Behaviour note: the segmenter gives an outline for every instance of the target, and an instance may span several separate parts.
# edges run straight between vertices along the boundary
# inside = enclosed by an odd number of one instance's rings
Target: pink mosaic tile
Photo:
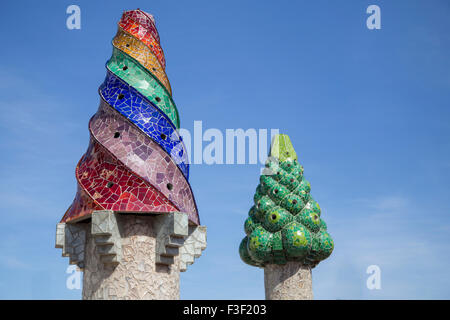
[[[151,184],[182,211],[188,213],[190,220],[199,225],[199,219],[196,205],[192,191],[188,182],[181,171],[170,157],[160,146],[112,108],[102,99],[99,108],[95,116],[91,120],[89,126],[92,136],[110,152],[130,170],[138,175]]]

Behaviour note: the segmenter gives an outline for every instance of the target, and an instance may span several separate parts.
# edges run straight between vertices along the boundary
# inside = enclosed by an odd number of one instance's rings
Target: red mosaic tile
[[[76,171],[76,175],[79,185],[78,192],[72,205],[64,216],[61,222],[66,222],[90,215],[95,210],[105,210],[122,211],[140,213],[162,213],[180,211],[174,204],[149,183],[140,177],[134,174],[124,165],[119,161],[106,149],[93,138],[91,137],[89,148],[78,164]]]
[[[200,224],[194,196],[188,181],[171,157],[162,149],[160,145],[151,139],[114,109],[101,99],[99,110],[91,120],[89,126],[92,137],[102,145],[131,171],[138,175],[153,186],[173,203],[178,208],[183,212],[187,213],[190,221],[196,224]]]
[[[129,18],[133,20],[142,26],[147,29],[147,30],[158,43],[160,43],[160,39],[155,23],[155,21],[152,15],[139,9],[134,10],[126,11],[122,14],[122,19],[126,19]]]
[[[151,213],[164,213],[178,211],[187,213],[191,223],[200,224],[198,212],[194,197],[187,178],[187,171],[171,157],[165,147],[171,145],[172,141],[167,142],[161,135],[161,139],[151,131],[153,123],[140,127],[131,121],[113,107],[114,101],[106,101],[101,97],[101,103],[98,111],[90,121],[89,128],[91,136],[88,149],[77,165],[76,176],[78,184],[75,199],[60,222],[73,222],[88,218],[94,210],[109,210],[136,214]],[[151,65],[148,59],[136,60],[153,70],[159,63],[158,72],[164,74],[165,60],[158,33],[152,16],[138,9],[124,12],[119,23],[119,31],[123,30],[124,34],[136,40],[124,44],[129,51],[125,50],[128,54],[139,49],[151,57]],[[143,110],[134,111],[139,119],[143,116],[153,119],[157,115],[146,115],[147,109]],[[134,107],[137,101],[126,100],[121,110]],[[129,87],[120,94],[128,97],[135,88]],[[162,125],[158,122],[152,130],[158,131]],[[170,90],[167,79],[166,87]]]
[[[126,32],[137,38],[150,48],[161,64],[164,69],[166,65],[164,54],[162,48],[158,42],[147,29],[133,20],[129,17],[122,17],[118,24],[120,28],[121,28]]]
[[[74,200],[72,204],[66,212],[61,221],[62,222],[72,221],[77,220],[81,218],[90,216],[91,213],[96,210],[103,210],[103,208],[99,205],[88,195],[86,193],[78,184],[77,187],[77,192]]]

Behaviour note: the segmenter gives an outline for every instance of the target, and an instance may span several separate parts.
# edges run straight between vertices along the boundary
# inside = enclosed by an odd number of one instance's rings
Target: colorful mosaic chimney
[[[250,210],[244,227],[246,235],[240,245],[239,252],[242,260],[249,265],[265,268],[266,298],[271,299],[285,298],[292,299],[300,298],[305,299],[312,298],[311,271],[320,261],[329,257],[333,250],[335,244],[327,231],[326,223],[321,219],[321,210],[318,204],[310,194],[310,184],[303,176],[303,167],[298,163],[296,154],[288,135],[276,135],[273,140],[269,157],[254,196],[254,205]],[[294,293],[289,288],[288,281],[310,282],[300,286],[294,283]],[[298,277],[291,277],[296,273]]]
[[[106,228],[112,231],[118,214],[135,215],[144,219],[149,216],[159,217],[158,224],[166,229],[155,231],[163,245],[156,244],[156,263],[170,265],[174,263],[174,257],[180,255],[179,265],[182,272],[197,257],[206,246],[206,229],[201,227],[195,199],[189,183],[189,167],[187,151],[178,130],[180,126],[179,114],[172,97],[172,90],[165,71],[166,62],[153,16],[139,9],[124,12],[118,24],[118,31],[112,42],[113,46],[112,56],[106,64],[107,74],[99,89],[100,101],[99,109],[89,122],[90,140],[88,150],[76,166],[77,192],[74,201],[62,218],[57,230],[57,247],[63,248],[63,255],[69,256],[82,270],[85,266],[84,247],[79,249],[77,239],[84,232],[94,236],[98,230],[94,230],[97,222],[101,224],[105,217],[110,221]],[[120,265],[120,244],[111,242],[119,241],[120,235],[116,234],[117,239],[108,242],[115,250],[106,250],[104,262]],[[91,222],[91,231],[81,228],[82,222]],[[114,232],[99,232],[112,238]],[[170,221],[162,223],[161,218]]]

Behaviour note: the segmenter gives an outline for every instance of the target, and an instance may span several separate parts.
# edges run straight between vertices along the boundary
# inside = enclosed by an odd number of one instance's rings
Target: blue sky
[[[139,7],[155,16],[167,62],[167,71],[180,114],[182,127],[192,131],[194,120],[202,120],[204,129],[277,128],[290,136],[312,188],[312,194],[322,207],[324,219],[335,242],[335,250],[330,258],[313,270],[314,295],[318,299],[450,299],[449,255],[450,227],[450,36],[450,4],[447,0],[419,1],[194,1],[3,1],[0,23],[2,41],[0,79],[0,145],[2,152],[0,171],[0,299],[79,299],[82,291],[66,289],[68,258],[61,258],[61,250],[54,248],[55,227],[74,197],[76,189],[74,172],[76,164],[88,146],[88,120],[96,111],[99,101],[97,90],[106,75],[104,65],[112,51],[111,41],[122,11]],[[237,249],[244,234],[243,227],[258,181],[261,165],[202,165],[191,165],[190,181],[196,197],[202,221],[208,228],[208,247],[201,258],[181,276],[181,299],[264,299],[263,271],[240,262]],[[81,7],[81,30],[67,30],[66,9],[72,3]],[[373,3],[381,7],[381,30],[368,30],[366,8]],[[368,290],[366,269],[370,264],[381,267],[381,290]]]

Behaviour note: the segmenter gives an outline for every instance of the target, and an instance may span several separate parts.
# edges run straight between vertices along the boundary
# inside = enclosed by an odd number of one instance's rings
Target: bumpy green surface
[[[332,253],[334,246],[333,240],[328,233],[326,224],[321,218],[321,210],[319,205],[310,195],[311,188],[309,182],[303,178],[303,167],[297,162],[297,156],[288,135],[277,135],[273,141],[269,157],[254,196],[254,203],[249,212],[249,216],[245,222],[244,228],[246,236],[242,241],[239,248],[240,257],[246,264],[262,267],[266,264],[284,264],[288,261],[296,261],[314,267],[322,260],[326,259]]]
[[[106,63],[109,70],[140,92],[163,112],[167,115],[177,129],[180,127],[178,111],[167,89],[160,83],[158,79],[149,72],[136,61],[125,53],[114,47],[111,59]]]

